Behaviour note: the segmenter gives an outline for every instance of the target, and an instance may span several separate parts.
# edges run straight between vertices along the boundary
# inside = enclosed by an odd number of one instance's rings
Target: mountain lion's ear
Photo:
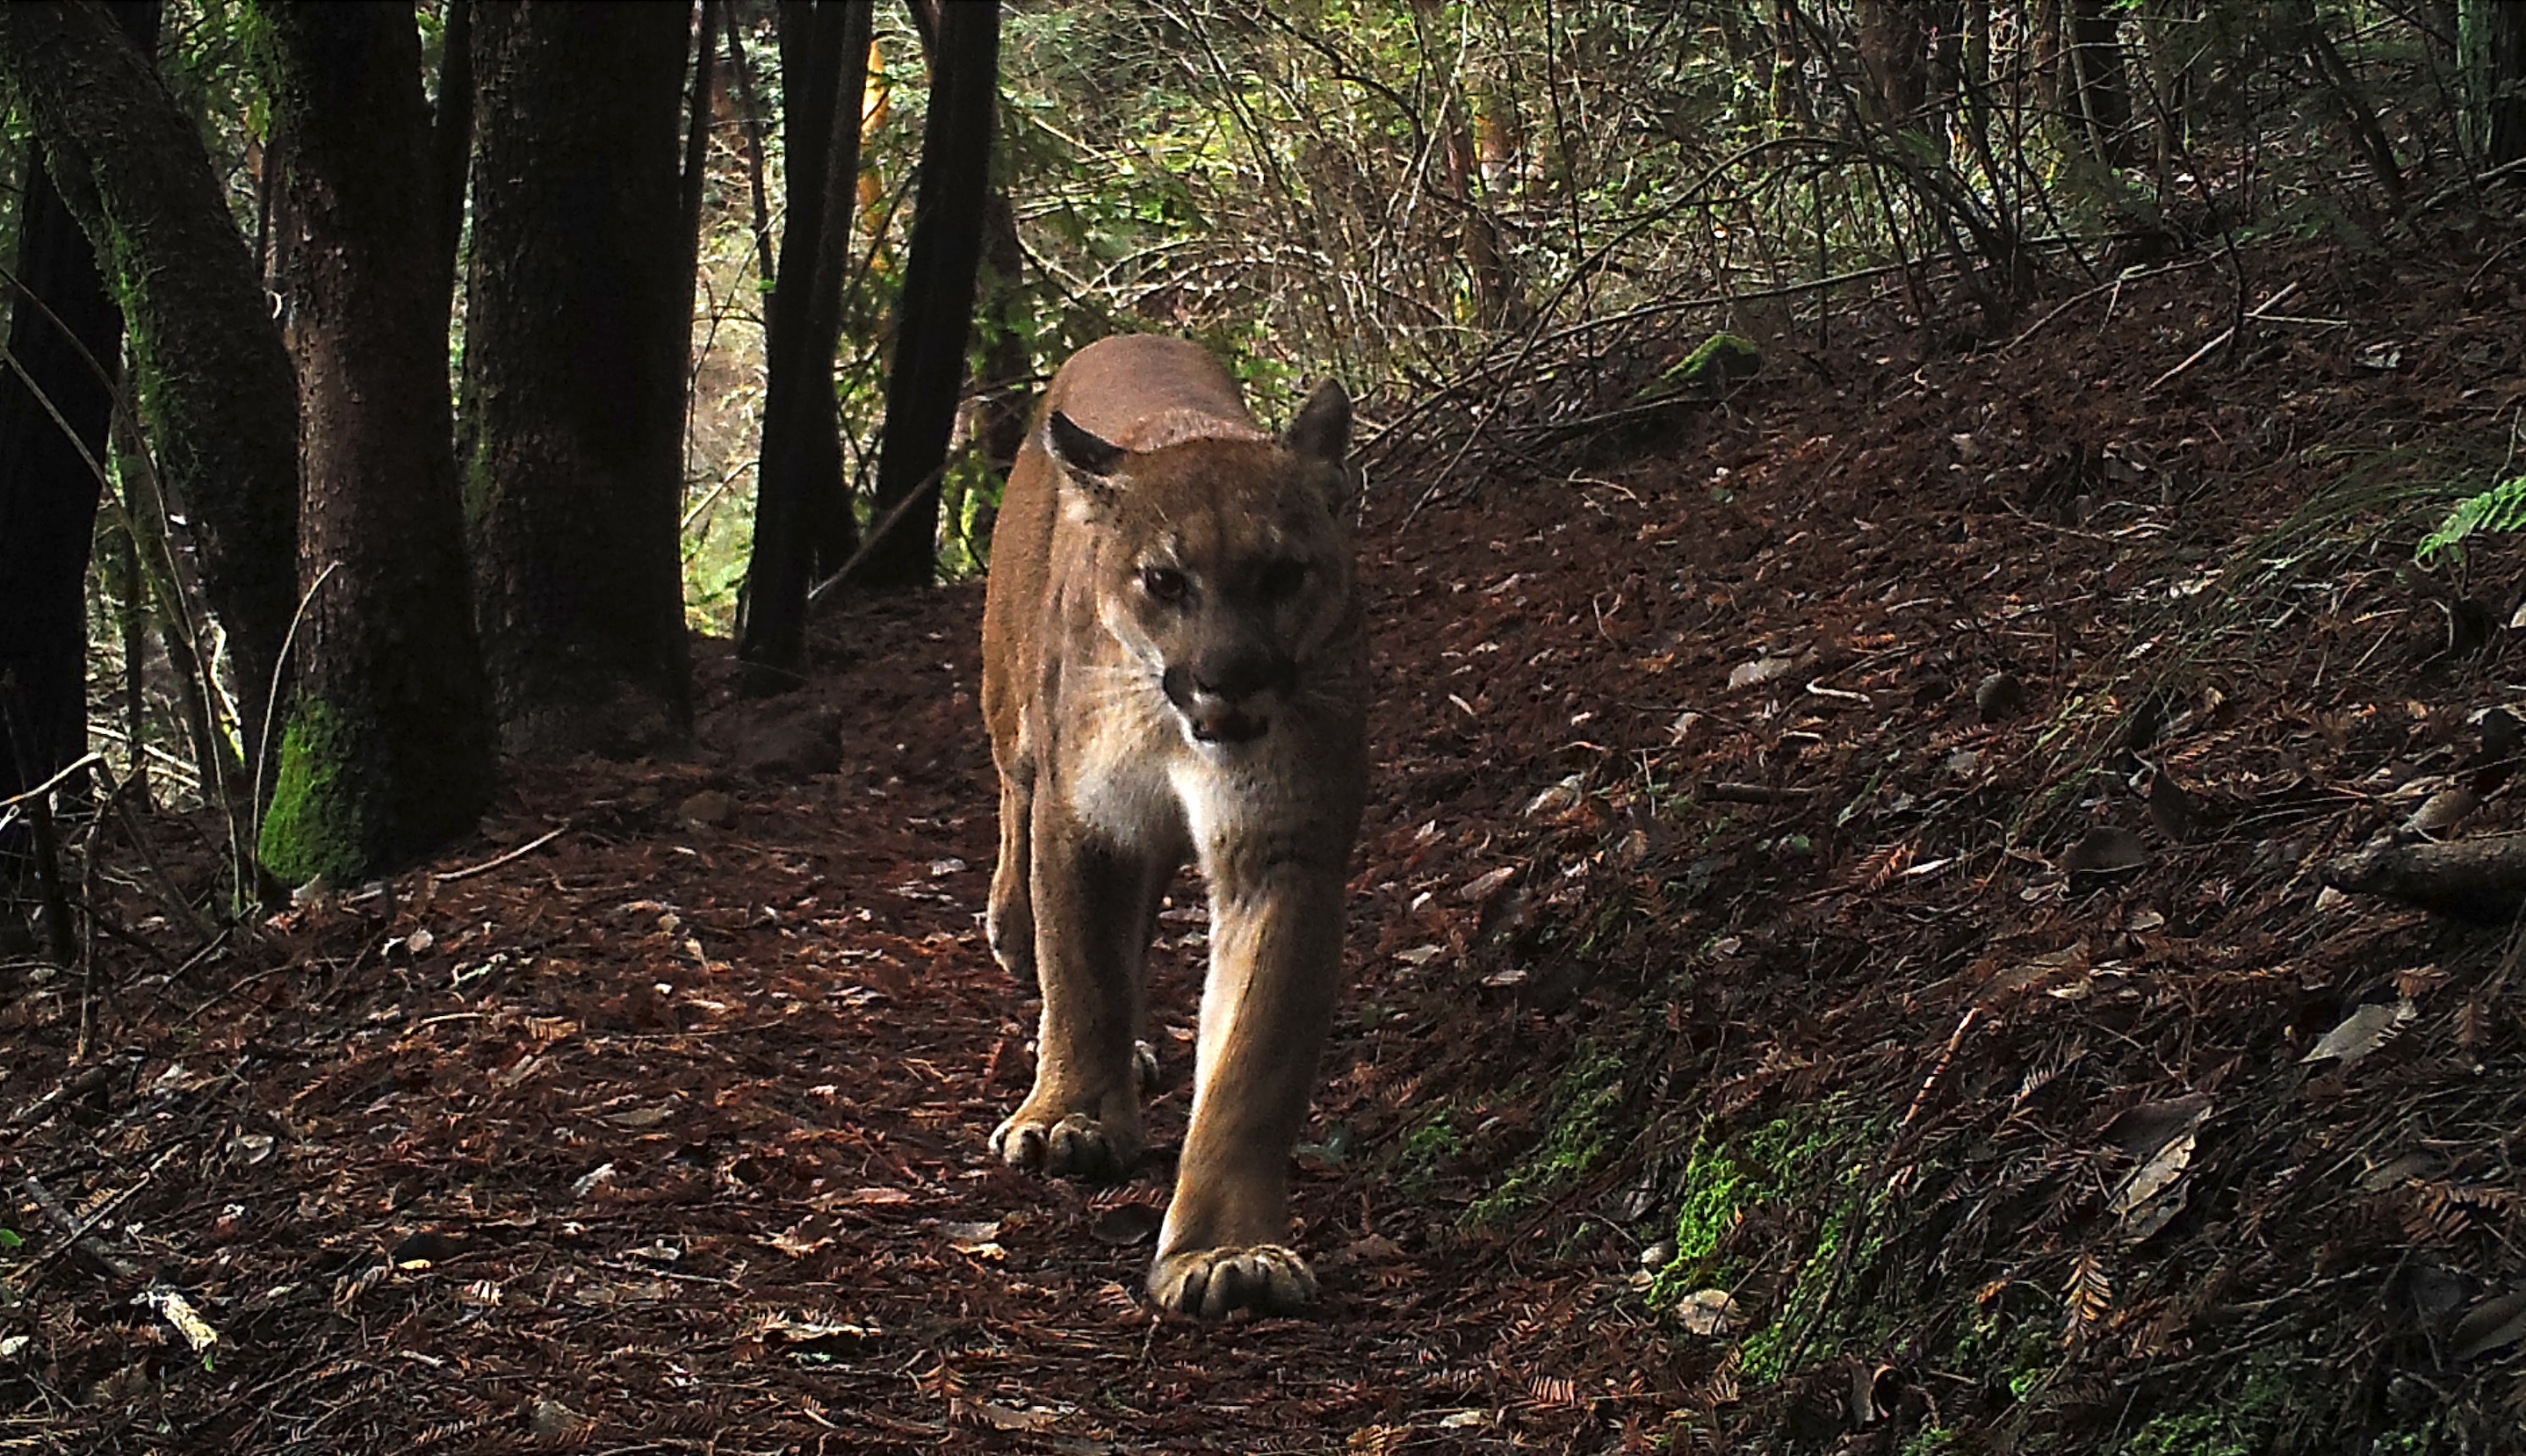
[[[1115,474],[1128,452],[1081,427],[1058,409],[1048,415],[1044,430],[1044,446],[1048,454],[1069,474],[1101,481]]]
[[[1348,453],[1351,420],[1350,401],[1339,381],[1328,379],[1316,389],[1292,420],[1284,436],[1284,444],[1294,453],[1339,468]]]

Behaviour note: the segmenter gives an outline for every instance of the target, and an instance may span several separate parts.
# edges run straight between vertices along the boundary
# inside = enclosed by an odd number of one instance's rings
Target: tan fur
[[[1319,389],[1281,440],[1258,427],[1216,361],[1186,340],[1132,334],[1089,345],[1057,373],[1003,494],[985,613],[983,702],[1001,780],[1001,847],[987,916],[993,951],[1017,978],[1039,981],[1042,1009],[1034,1090],[991,1138],[1008,1163],[1059,1176],[1121,1177],[1143,1149],[1136,1043],[1144,1016],[1142,962],[1164,886],[1188,858],[1203,874],[1211,907],[1211,956],[1200,1014],[1191,1118],[1148,1287],[1162,1307],[1215,1316],[1239,1308],[1287,1309],[1312,1298],[1316,1280],[1288,1239],[1288,1169],[1338,992],[1344,879],[1365,784],[1366,631],[1342,512],[1349,405],[1337,384]]]

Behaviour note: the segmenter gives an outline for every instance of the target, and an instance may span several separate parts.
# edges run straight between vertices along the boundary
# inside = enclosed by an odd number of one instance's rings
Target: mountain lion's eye
[[[1266,567],[1259,581],[1259,591],[1266,602],[1276,604],[1288,601],[1296,595],[1304,583],[1307,569],[1302,562],[1285,560],[1275,562]]]
[[[1140,575],[1140,584],[1149,597],[1161,603],[1171,604],[1181,601],[1186,594],[1187,582],[1182,573],[1167,567],[1150,567],[1143,569]]]

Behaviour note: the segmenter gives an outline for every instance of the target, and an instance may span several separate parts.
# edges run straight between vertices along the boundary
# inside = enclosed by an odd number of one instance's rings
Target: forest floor
[[[521,774],[480,841],[396,880],[199,940],[162,892],[211,875],[195,825],[162,817],[106,873],[120,924],[84,976],[0,966],[0,1228],[1,1451],[2182,1451],[2515,1449],[2526,1328],[2526,1000],[2506,932],[2321,887],[2315,866],[2396,828],[2454,837],[2518,827],[2519,632],[2518,550],[2481,536],[2463,573],[2412,571],[2411,545],[2456,496],[2494,481],[2526,396],[2526,269],[2516,233],[2449,224],[2386,256],[2317,245],[2186,258],[2105,289],[2070,281],[1977,347],[1851,318],[1801,335],[1729,404],[1465,474],[1426,502],[1428,471],[1372,481],[1361,545],[1380,656],[1374,793],[1353,879],[1349,987],[1297,1170],[1298,1243],[1324,1279],[1309,1316],[1213,1325],[1155,1317],[1137,1296],[1168,1173],[1089,1191],[1001,1168],[984,1139],[1028,1085],[1033,1004],[992,963],[978,923],[994,850],[992,773],[975,700],[979,585],[856,606],[829,625],[814,686],[770,702],[733,699],[720,659],[693,757]],[[1203,918],[1187,881],[1155,957],[1156,1142],[1181,1136]],[[2289,284],[2229,349],[2159,378]]]

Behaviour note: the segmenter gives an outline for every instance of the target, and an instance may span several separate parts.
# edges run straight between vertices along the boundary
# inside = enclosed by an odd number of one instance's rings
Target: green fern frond
[[[2505,480],[2484,492],[2461,501],[2435,529],[2421,539],[2415,548],[2415,563],[2427,569],[2444,553],[2461,561],[2461,541],[2481,530],[2508,531],[2526,527],[2526,475]]]

